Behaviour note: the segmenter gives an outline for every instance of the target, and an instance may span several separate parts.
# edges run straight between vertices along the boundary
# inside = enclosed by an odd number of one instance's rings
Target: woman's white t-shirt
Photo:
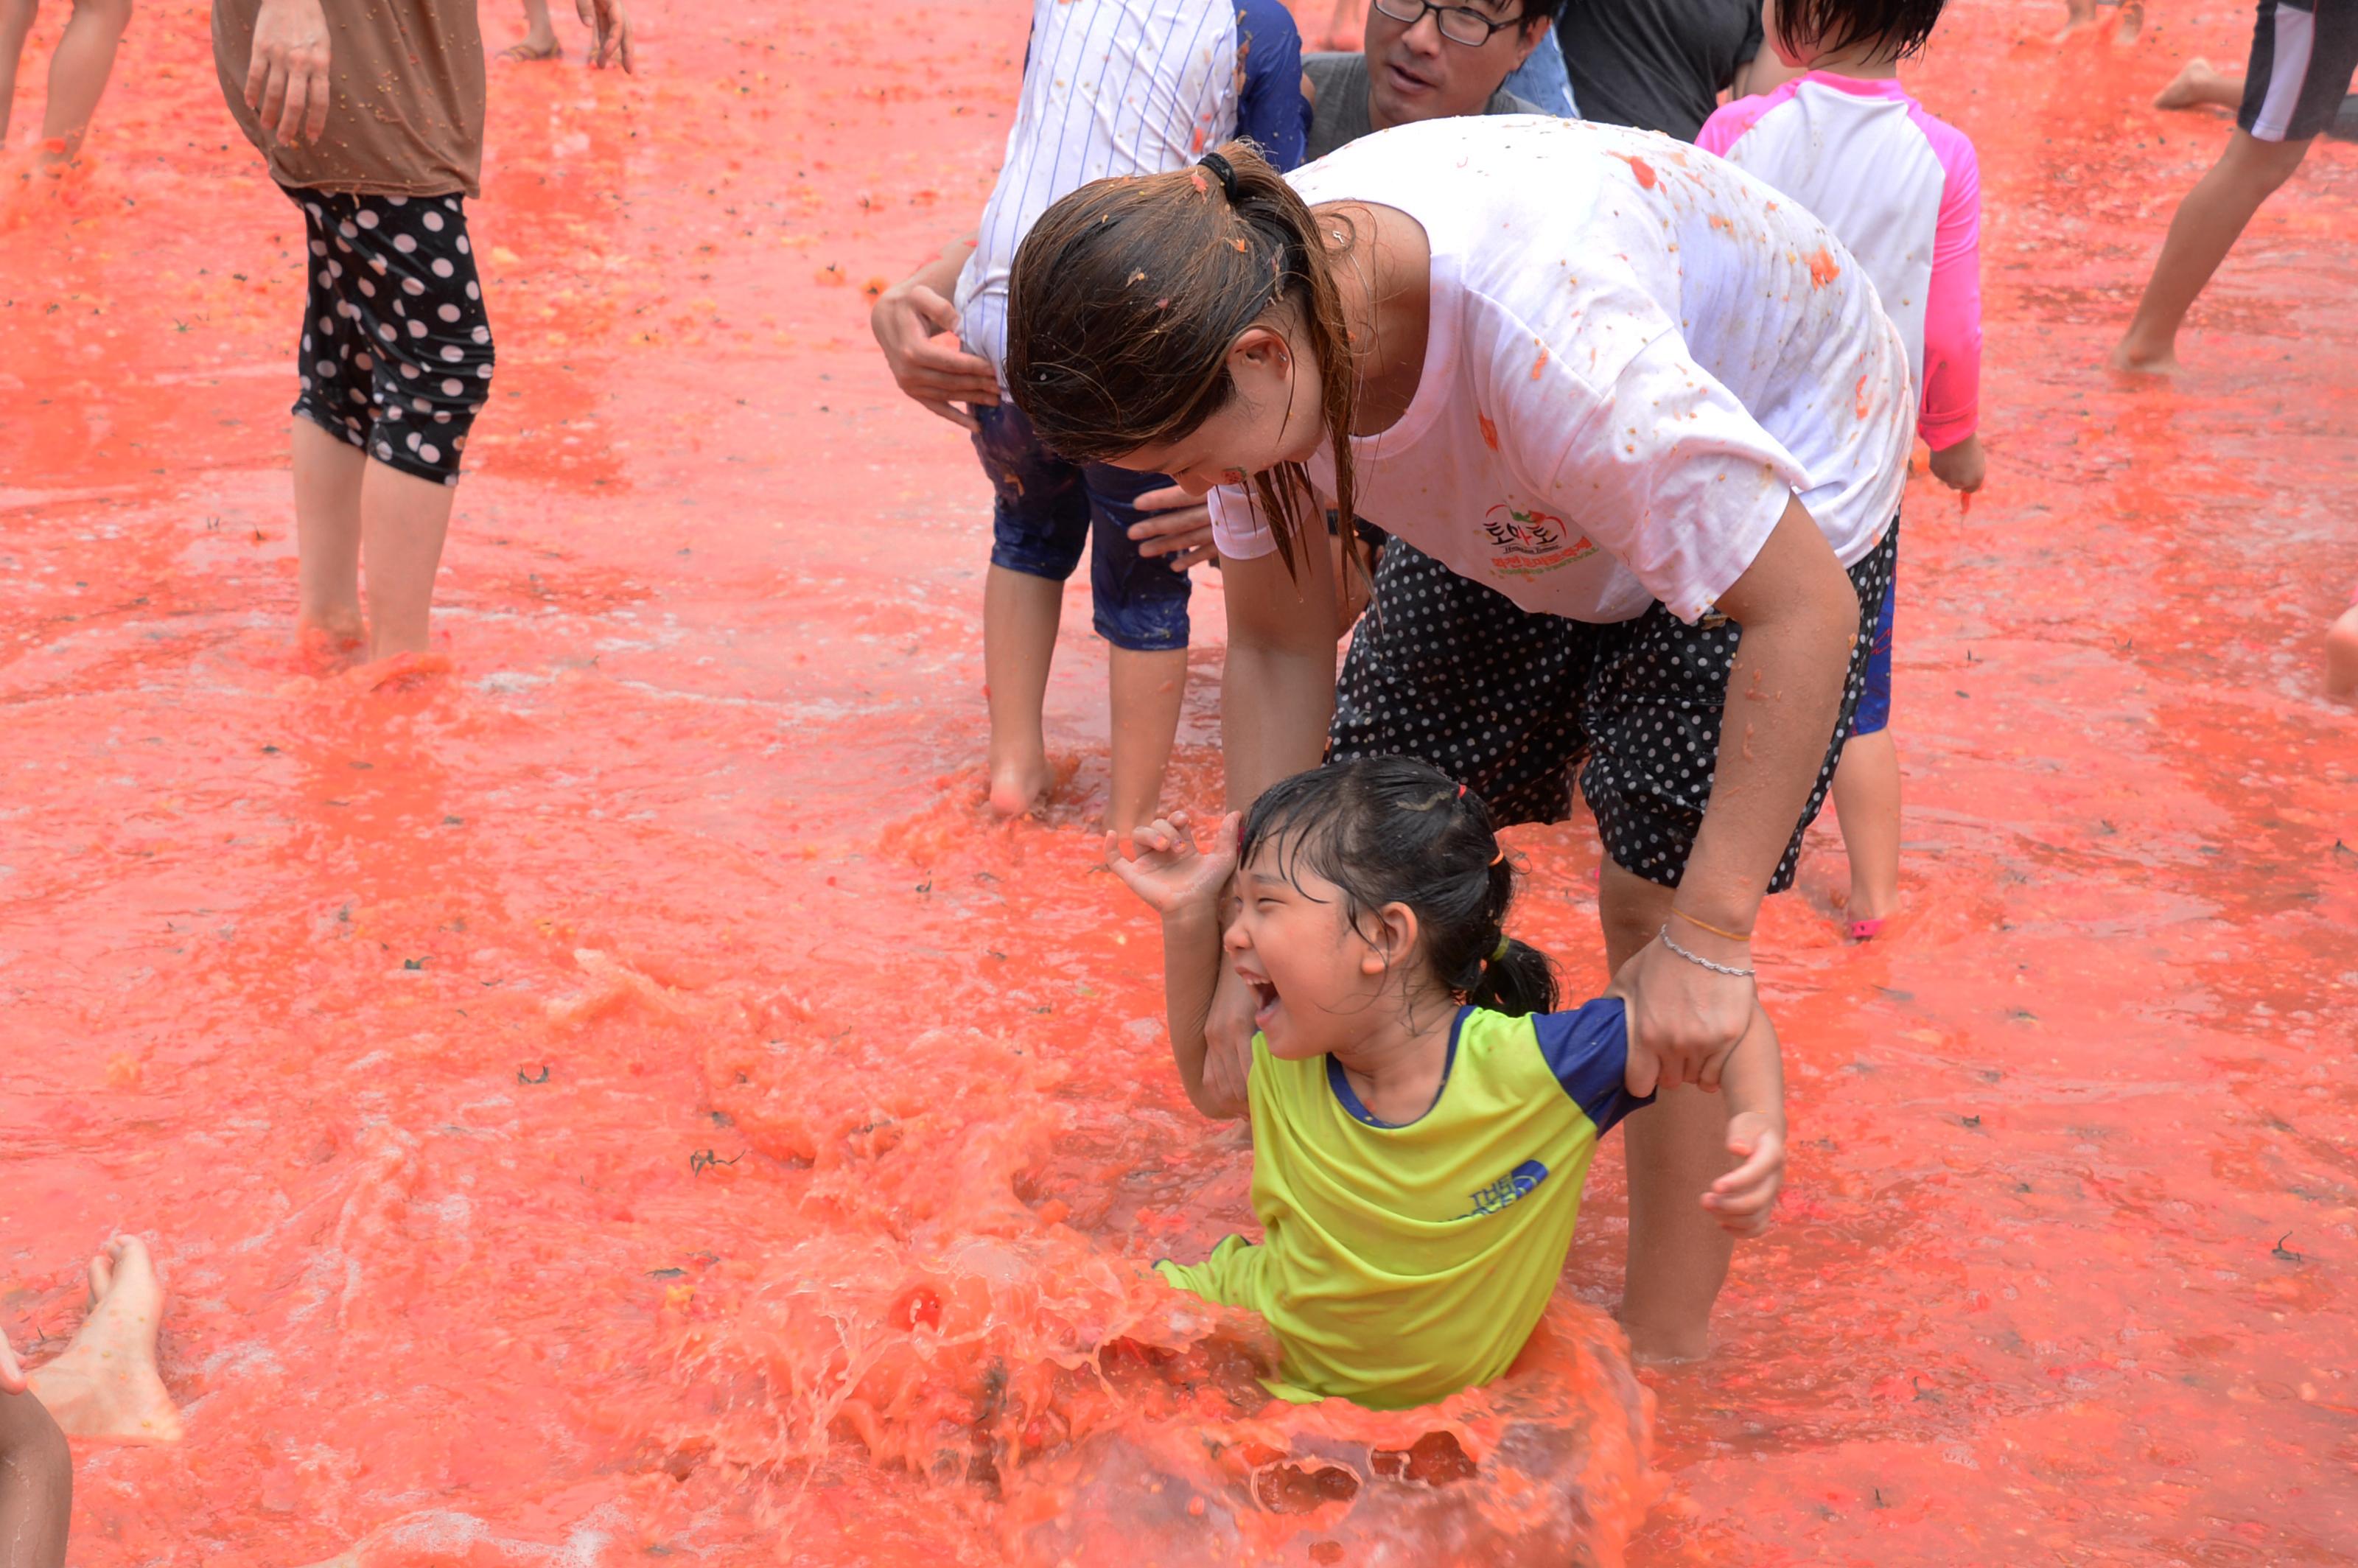
[[[1353,439],[1357,514],[1528,609],[1597,623],[1634,619],[1657,600],[1691,623],[1745,572],[1796,492],[1846,568],[1874,549],[1899,507],[1916,409],[1906,349],[1864,273],[1825,227],[1787,198],[1721,160],[1660,134],[1544,117],[1498,116],[1424,121],[1368,136],[1288,177],[1308,202],[1363,201],[1398,209],[1421,223],[1432,248],[1430,328],[1422,379],[1405,415],[1382,434]],[[1216,490],[1210,509],[1218,548],[1234,559],[1267,555],[1276,543],[1243,488]],[[1332,504],[1332,453],[1324,449],[1309,467],[1322,499]]]

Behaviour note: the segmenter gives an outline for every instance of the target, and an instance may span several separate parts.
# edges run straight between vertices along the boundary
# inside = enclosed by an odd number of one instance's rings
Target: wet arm
[[[1783,1084],[1779,1044],[1766,1012],[1756,1009],[1752,1024],[1722,1069],[1721,1088],[1731,1120],[1748,1114],[1761,1116],[1781,1137],[1786,1129]]]
[[[1784,1176],[1786,1134],[1781,1069],[1778,1042],[1766,1014],[1756,1007],[1750,1027],[1725,1065],[1720,1083],[1729,1114],[1725,1147],[1739,1163],[1714,1182],[1702,1204],[1728,1231],[1742,1238],[1759,1235],[1768,1225]]]
[[[978,243],[978,232],[971,230],[945,243],[936,256],[923,265],[898,286],[904,289],[914,286],[928,287],[946,297],[955,290],[959,275]]]
[[[1678,908],[1712,925],[1747,933],[1822,766],[1836,720],[1860,616],[1855,591],[1812,518],[1797,498],[1791,500],[1747,571],[1718,599],[1718,607],[1743,627],[1725,696],[1714,786],[1676,901]]]
[[[1191,1104],[1206,1117],[1225,1119],[1247,1115],[1241,1075],[1215,1075],[1223,1080],[1207,1085],[1206,1068],[1207,1051],[1206,1027],[1215,991],[1225,968],[1220,960],[1221,934],[1217,903],[1207,902],[1166,914],[1163,920],[1166,1016],[1175,1067]]]
[[[1222,732],[1229,808],[1246,810],[1268,785],[1320,762],[1333,710],[1337,634],[1334,559],[1323,535],[1296,550],[1298,582],[1276,553],[1247,558],[1223,557],[1223,576],[1229,629],[1223,692]]]

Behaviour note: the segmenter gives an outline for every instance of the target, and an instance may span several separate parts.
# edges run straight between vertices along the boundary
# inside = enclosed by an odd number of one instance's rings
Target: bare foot
[[[2155,109],[2170,110],[2192,108],[2213,101],[2212,95],[2228,81],[2204,59],[2198,58],[2189,61],[2153,101]]]
[[[89,1265],[90,1303],[86,1316],[62,1354],[28,1375],[32,1391],[68,1435],[134,1442],[174,1442],[183,1434],[179,1415],[161,1380],[157,1363],[157,1343],[165,1297],[145,1245],[137,1238],[116,1238]]]
[[[339,671],[363,660],[368,642],[365,625],[356,611],[349,618],[332,617],[319,621],[298,618],[297,631],[299,658],[307,669],[324,674]]]
[[[2135,43],[2140,36],[2145,16],[2143,0],[2124,0],[2119,8],[2120,14],[2115,26],[2114,39],[2116,46],[2126,47]]]
[[[2155,351],[2132,337],[2124,339],[2108,355],[2107,363],[2112,370],[2135,374],[2171,375],[2179,373],[2181,367],[2175,356],[2174,341]]]
[[[2065,25],[2058,36],[2059,42],[2092,23],[2095,18],[2096,0],[2066,0],[2067,17]]]
[[[559,42],[552,31],[547,33],[532,32],[524,39],[501,50],[498,59],[520,62],[534,62],[557,59],[561,53]]]
[[[2346,700],[2358,697],[2358,604],[2353,604],[2336,620],[2329,631],[2326,641],[2326,687],[2329,696]]]
[[[991,808],[999,816],[1011,818],[1033,813],[1044,805],[1055,783],[1055,773],[1044,755],[992,767],[989,795]]]
[[[1846,927],[1854,927],[1861,924],[1871,923],[1878,927],[1897,910],[1898,900],[1896,888],[1887,894],[1866,890],[1854,883],[1843,906],[1844,923]]]

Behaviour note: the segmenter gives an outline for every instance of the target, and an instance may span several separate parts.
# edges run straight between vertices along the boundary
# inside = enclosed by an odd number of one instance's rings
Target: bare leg
[[[145,1246],[135,1238],[118,1238],[90,1263],[91,1298],[87,1315],[62,1354],[27,1375],[34,1394],[66,1434],[140,1442],[176,1442],[183,1432],[178,1415],[157,1370],[157,1342],[165,1297]]]
[[[455,487],[412,475],[370,459],[365,464],[361,491],[362,541],[366,573],[371,659],[377,660],[405,652],[421,653],[427,650],[432,591],[455,498]]]
[[[2329,695],[2344,699],[2358,697],[2358,604],[2354,604],[2341,614],[2329,630],[2326,642],[2327,665],[2326,684]]]
[[[1628,1176],[1629,1223],[1625,1290],[1618,1315],[1639,1360],[1691,1360],[1709,1353],[1709,1314],[1727,1271],[1734,1239],[1700,1204],[1702,1194],[1735,1163],[1725,1150],[1726,1110],[1722,1098],[1690,1086],[1671,1090],[1622,1123]],[[1652,940],[1667,919],[1673,892],[1626,871],[1607,857],[1600,882],[1600,913],[1610,968],[1616,970]],[[1767,1016],[1755,1009],[1754,1030],[1768,1029]]]
[[[1146,652],[1112,647],[1109,652],[1109,689],[1112,779],[1110,801],[1105,825],[1109,831],[1125,836],[1141,824],[1152,821],[1157,814],[1187,680],[1186,649]]]
[[[522,60],[555,59],[559,52],[558,41],[555,33],[546,0],[523,0],[528,26],[527,35],[523,40],[503,51],[503,58]]]
[[[2308,149],[2309,142],[2263,142],[2239,128],[2233,133],[2226,150],[2180,205],[2129,330],[2109,357],[2113,369],[2166,374],[2176,372],[2175,338],[2186,313],[2261,205],[2293,174]]]
[[[52,59],[43,130],[49,157],[70,159],[77,151],[106,85],[118,46],[131,16],[131,0],[77,0]]]
[[[0,1393],[0,1568],[63,1568],[70,1512],[71,1463],[66,1437],[38,1399],[29,1392]]]
[[[1853,736],[1845,744],[1833,781],[1833,794],[1850,864],[1851,880],[1846,913],[1852,923],[1882,919],[1897,910],[1900,844],[1900,775],[1894,741],[1887,728],[1865,736]]]
[[[358,593],[362,533],[362,487],[366,460],[362,450],[330,435],[309,419],[297,416],[293,423],[293,464],[298,552],[298,635],[319,634],[327,640],[329,652],[356,652],[367,640]]]
[[[1022,816],[1043,804],[1055,780],[1045,754],[1042,713],[1061,611],[1063,583],[993,566],[987,575],[984,620],[985,673],[990,724],[989,768],[990,806],[1002,816]]]
[[[2153,101],[2155,109],[2176,110],[2208,105],[2234,110],[2240,108],[2244,93],[2244,79],[2240,76],[2229,76],[2211,65],[2205,59],[2190,59]]]
[[[21,54],[37,14],[37,0],[0,0],[0,148],[4,148],[11,114],[15,84]]]

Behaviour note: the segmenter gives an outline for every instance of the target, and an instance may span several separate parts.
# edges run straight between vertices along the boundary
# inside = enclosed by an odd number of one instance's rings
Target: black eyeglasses
[[[1477,48],[1485,45],[1496,32],[1520,25],[1524,18],[1520,16],[1506,21],[1495,21],[1471,7],[1433,4],[1431,0],[1374,0],[1375,8],[1385,16],[1414,27],[1428,11],[1436,15],[1438,28],[1443,38],[1460,45]]]

